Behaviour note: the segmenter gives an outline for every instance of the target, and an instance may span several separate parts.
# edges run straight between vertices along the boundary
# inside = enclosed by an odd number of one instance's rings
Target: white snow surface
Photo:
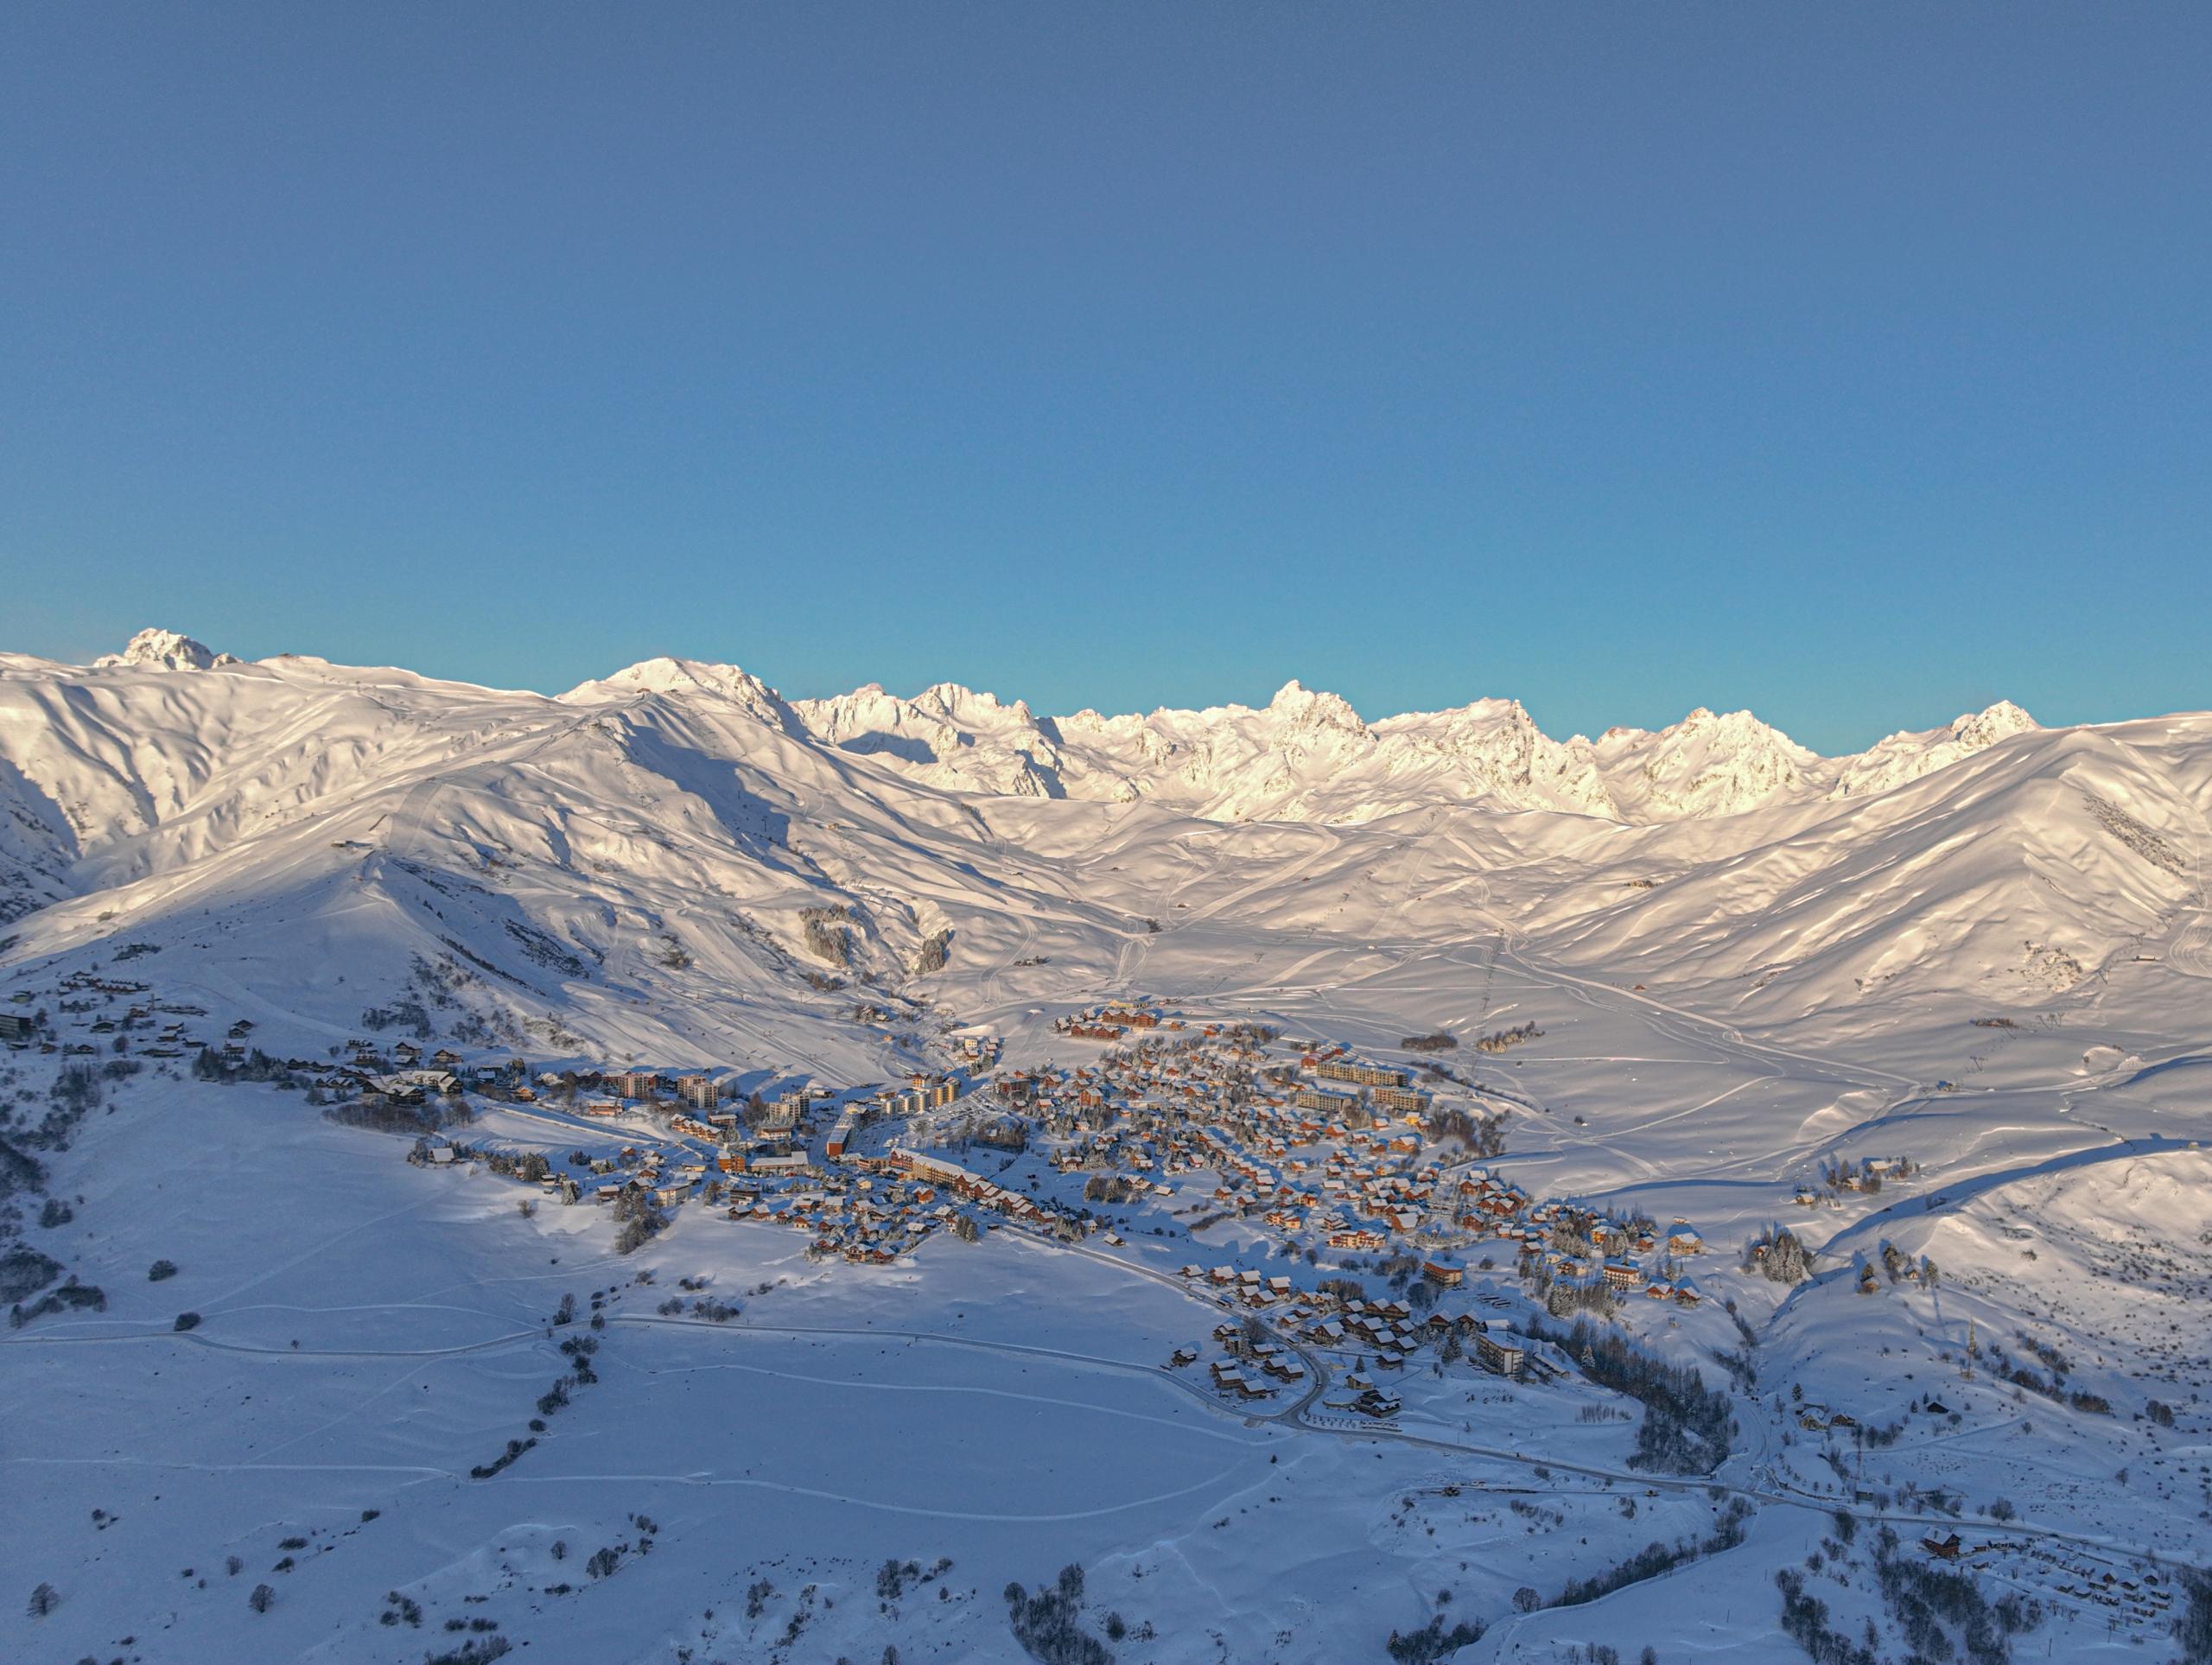
[[[0,1230],[107,1295],[0,1335],[0,1651],[13,1658],[413,1660],[497,1634],[532,1661],[1020,1660],[1000,1590],[1084,1568],[1083,1626],[1122,1661],[1372,1660],[1438,1612],[1488,1628],[1460,1658],[1557,1662],[1590,1643],[1674,1660],[1789,1660],[1773,1573],[1796,1568],[1853,1639],[1870,1618],[1904,1656],[1868,1560],[1876,1535],[1963,1533],[1981,1589],[2043,1604],[2020,1657],[2165,1658],[2167,1617],[2129,1617],[2094,1590],[2212,1561],[2211,1190],[2212,715],[2046,730],[2008,703],[1843,758],[1820,758],[1744,711],[1554,741],[1511,700],[1374,720],[1292,681],[1266,707],[1050,717],[956,685],[791,702],[736,667],[662,658],[550,698],[289,655],[246,664],[165,632],[87,668],[0,654],[0,1013],[49,1008],[64,978],[124,979],[251,1032],[270,1055],[321,1058],[405,997],[470,1061],[696,1070],[855,1089],[946,1064],[959,1033],[1001,1036],[1007,1067],[1084,1062],[1050,1024],[1102,1000],[1148,998],[1206,1020],[1247,1019],[1413,1065],[1404,1038],[1540,1026],[1528,1045],[1449,1058],[1483,1102],[1511,1109],[1500,1171],[1532,1194],[1698,1225],[1700,1307],[1630,1301],[1623,1333],[1735,1395],[1730,1458],[1693,1484],[1630,1469],[1637,1406],[1573,1374],[1548,1389],[1408,1369],[1395,1429],[1239,1413],[1161,1364],[1221,1318],[1172,1275],[1192,1256],[1319,1277],[1245,1218],[1189,1234],[1184,1200],[1133,1206],[1118,1249],[938,1234],[889,1268],[809,1262],[798,1235],[685,1209],[647,1248],[618,1257],[606,1210],[547,1204],[525,1218],[506,1180],[401,1161],[405,1141],[333,1124],[271,1087],[203,1085],[167,1064],[119,1081],[59,1148],[30,1134],[69,1056],[0,1051],[0,1135],[33,1155],[66,1220],[0,1189]],[[607,1297],[597,1377],[512,1469],[473,1480],[567,1364],[547,1318],[563,1292]],[[1740,1500],[1745,1541],[1588,1603],[1516,1611],[1645,1547],[1705,1535]],[[469,1139],[556,1157],[591,1135],[572,1114],[489,1105]],[[1908,1155],[1913,1176],[1801,1210],[1791,1197],[1831,1161]],[[1817,1251],[1813,1279],[1783,1286],[1742,1266],[1752,1235],[1779,1223]],[[695,1324],[656,1310],[679,1276],[744,1302],[735,1325]],[[1999,1378],[1988,1344],[2043,1372],[2028,1338],[2068,1365],[2056,1397]],[[1807,1404],[1902,1433],[1879,1449],[1804,1427]],[[807,910],[845,909],[849,964],[810,951]],[[1944,1275],[1859,1291],[1885,1244]],[[886,1598],[880,1566],[952,1566]],[[946,968],[917,975],[921,944],[949,930]]]

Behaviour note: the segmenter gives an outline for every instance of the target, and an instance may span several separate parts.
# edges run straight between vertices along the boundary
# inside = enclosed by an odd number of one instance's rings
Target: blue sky
[[[551,690],[663,651],[741,663],[795,695],[957,679],[1057,711],[1261,700],[1294,675],[1371,715],[1513,695],[1554,734],[1747,704],[1810,745],[1840,751],[2010,696],[2050,721],[2212,707],[2212,8],[2048,7],[247,6],[12,7],[0,26],[0,647],[84,658],[157,621],[252,658],[286,649]]]

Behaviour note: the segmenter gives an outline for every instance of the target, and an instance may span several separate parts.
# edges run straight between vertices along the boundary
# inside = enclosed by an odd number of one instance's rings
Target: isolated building
[[[1476,1335],[1476,1360],[1485,1369],[1510,1380],[1522,1380],[1526,1363],[1525,1350],[1516,1337],[1508,1332],[1484,1332]]]

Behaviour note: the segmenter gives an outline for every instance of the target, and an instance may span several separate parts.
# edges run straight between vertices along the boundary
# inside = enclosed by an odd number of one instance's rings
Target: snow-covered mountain
[[[1830,795],[1836,798],[1865,797],[1891,790],[2018,734],[2035,730],[2037,726],[2029,714],[2009,701],[2001,701],[1981,712],[1961,715],[1947,728],[1891,734],[1857,758],[1838,760],[1841,766]]]
[[[216,652],[194,639],[175,631],[149,627],[137,633],[120,653],[103,656],[94,663],[100,668],[140,666],[161,669],[207,670],[238,664],[238,660],[230,654]]]
[[[1488,699],[1452,709],[1365,721],[1341,698],[1291,681],[1262,709],[1233,706],[1108,717],[1089,709],[1062,718],[1038,718],[1027,705],[946,683],[904,700],[873,684],[845,696],[797,702],[789,709],[816,738],[928,783],[964,791],[1131,802],[1141,797],[1207,819],[1356,823],[1445,804],[1478,802],[1497,809],[1560,810],[1636,823],[1733,815],[1770,804],[1887,789],[2036,726],[2009,702],[1927,734],[1895,735],[1863,757],[1822,759],[1745,711],[1719,716],[1701,708],[1659,733],[1616,728],[1598,741],[1547,737],[1517,701]],[[687,673],[702,684],[743,673],[711,666]]]
[[[2132,1581],[2158,1556],[2202,1562],[2193,1492],[2126,1484],[2201,1444],[2207,1232],[2202,991],[2212,976],[2212,715],[2045,730],[2010,705],[1824,759],[1744,712],[1556,742],[1510,700],[1375,720],[1293,682],[1264,707],[1052,718],[956,686],[793,702],[734,666],[655,658],[550,698],[289,655],[249,664],[158,632],[92,668],[0,655],[0,1014],[37,1013],[50,1042],[0,1052],[0,1274],[41,1312],[0,1340],[0,1426],[23,1431],[0,1498],[0,1542],[49,1601],[27,1658],[102,1656],[174,1635],[176,1656],[419,1660],[429,1627],[495,1624],[550,1660],[925,1656],[1016,1657],[1001,1589],[1087,1567],[1099,1631],[1130,1641],[1205,1636],[1208,1659],[1363,1658],[1451,1605],[1494,1626],[1469,1662],[1656,1636],[1674,1656],[1774,1656],[1770,1573],[1809,1566],[1840,1509],[1912,1535],[1955,1520],[2100,1556]],[[1200,1165],[1162,1164],[1148,1202],[1103,1204],[1086,1168],[992,1152],[1007,1189],[1135,1215],[1077,1242],[1014,1229],[935,1236],[880,1265],[821,1252],[799,1213],[739,1218],[707,1197],[626,1259],[608,1208],[564,1206],[501,1162],[524,1153],[619,1175],[678,1123],[543,1095],[483,1099],[460,1161],[331,1119],[276,1087],[197,1080],[192,1039],[315,1064],[370,1035],[531,1069],[714,1070],[747,1092],[804,1082],[857,1102],[915,1070],[969,1069],[963,1036],[994,1035],[1011,1068],[1100,1059],[1055,1020],[1138,995],[1189,1015],[1173,1050],[1219,1021],[1343,1043],[1504,1115],[1500,1171],[1532,1195],[1696,1227],[1713,1250],[1677,1268],[1703,1302],[1624,1300],[1608,1324],[1725,1395],[1733,1430],[1711,1490],[1632,1469],[1638,1408],[1556,1354],[1554,1382],[1509,1384],[1443,1354],[1391,1378],[1402,1415],[1228,1400],[1170,1362],[1221,1319],[1181,1265],[1409,1282],[1377,1253],[1295,1258]],[[1703,1548],[1597,1601],[1529,1610],[1525,1602],[1678,1540]],[[1783,1217],[1816,1260],[1803,1282],[1776,1281],[1745,1251]],[[1532,1316],[1505,1250],[1465,1261],[1491,1315]],[[1885,1190],[1790,1200],[1836,1164],[1902,1159]],[[2081,1657],[2109,1615],[2052,1608],[2050,1652]],[[1908,1437],[1857,1449],[1814,1427],[1830,1411]],[[1861,1560],[1822,1598],[1874,1603],[1882,1586]],[[2034,1349],[2032,1419],[1995,1343]],[[1958,1376],[1976,1336],[1991,1368]]]
[[[862,974],[899,987],[923,940],[949,928],[960,945],[942,993],[972,970],[1050,943],[1062,964],[1127,968],[1131,931],[1211,921],[1454,941],[1504,925],[1559,959],[1712,992],[1744,1013],[1828,1010],[1944,989],[1978,999],[2089,983],[2174,936],[2187,956],[2212,758],[2212,723],[2199,718],[2046,732],[2010,704],[1845,759],[1821,759],[1746,713],[1695,712],[1669,728],[1554,741],[1509,700],[1365,721],[1343,699],[1290,683],[1266,706],[1053,718],[949,683],[906,700],[872,686],[835,699],[791,702],[736,667],[656,658],[550,699],[288,655],[245,665],[171,632],[145,632],[129,652],[88,668],[0,658],[0,910],[15,960],[137,937],[229,936],[240,978],[297,982],[264,947],[273,930],[327,941],[349,988],[324,989],[331,1023],[343,1023],[363,978],[403,982],[426,962],[488,966],[487,1021],[556,1023],[584,1034],[614,1000],[652,1005],[658,1045],[698,1017],[696,1049],[769,1011],[819,1027],[821,1046],[851,1040],[843,1001],[817,985]],[[828,968],[807,945],[809,910],[842,909],[851,962]]]
[[[741,714],[912,781],[966,794],[1152,804],[1203,819],[1351,824],[1441,807],[1564,811],[1631,825],[1726,817],[1764,807],[1885,792],[2037,727],[2024,711],[2006,702],[1935,730],[1893,734],[1861,756],[1822,759],[1745,711],[1719,715],[1700,709],[1657,733],[1615,728],[1597,741],[1548,737],[1517,701],[1486,698],[1459,708],[1365,721],[1341,697],[1290,682],[1262,709],[1238,705],[1108,716],[1088,709],[1061,717],[1038,716],[1027,703],[945,683],[905,699],[874,684],[831,698],[786,702],[773,688],[735,666],[661,657],[573,689],[558,703],[584,708],[653,695]],[[177,632],[148,628],[92,671],[238,670],[241,662]],[[15,656],[0,656],[11,681],[69,680],[94,708],[143,700],[121,683]],[[285,655],[257,668],[265,674],[313,667],[320,685],[359,686],[367,676]],[[536,696],[454,689],[464,703],[494,699],[519,710],[543,702]],[[157,780],[121,812],[124,823],[142,823],[163,788]],[[175,740],[183,752],[212,760],[221,751],[188,726]],[[135,712],[123,726],[137,734],[144,725]]]
[[[1700,707],[1680,721],[1656,733],[1621,728],[1608,731],[1597,747],[1597,758],[1623,818],[1647,822],[1727,816],[1802,798],[1817,787],[1825,761],[1745,710],[1720,715]]]

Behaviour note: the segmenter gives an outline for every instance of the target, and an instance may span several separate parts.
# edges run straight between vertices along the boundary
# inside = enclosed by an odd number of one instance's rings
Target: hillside
[[[1437,1658],[1548,1661],[1589,1644],[1745,1662],[1792,1656],[1774,1572],[1806,1566],[1842,1628],[1903,1647],[1913,1611],[1896,1556],[1959,1523],[1978,1592],[2037,1604],[2020,1655],[2142,1657],[2176,1612],[2177,1567],[2208,1559],[2202,1209],[2212,715],[2047,730],[2010,705],[1821,759],[1744,712],[1554,742],[1510,700],[1375,720],[1293,682],[1266,707],[1052,718],[957,687],[793,702],[733,666],[658,658],[550,698],[289,655],[248,664],[169,632],[87,668],[0,655],[0,1010],[28,1026],[0,1060],[0,1393],[5,1559],[60,1593],[21,1657],[416,1659],[497,1636],[549,1659],[1014,1659],[1020,1626],[1071,1624],[1127,1661],[1386,1658],[1384,1638],[1434,1624]],[[1465,1322],[1446,1347],[1431,1334],[1342,1338],[1346,1283]],[[1221,1389],[1253,1330],[1305,1374]],[[1537,1361],[1510,1382],[1475,1362],[1489,1321]],[[1592,1313],[1631,1367],[1546,1331]],[[1529,1230],[1509,1238],[1452,1199],[1479,1194]],[[1660,1362],[1701,1385],[1678,1401],[1649,1387]]]

